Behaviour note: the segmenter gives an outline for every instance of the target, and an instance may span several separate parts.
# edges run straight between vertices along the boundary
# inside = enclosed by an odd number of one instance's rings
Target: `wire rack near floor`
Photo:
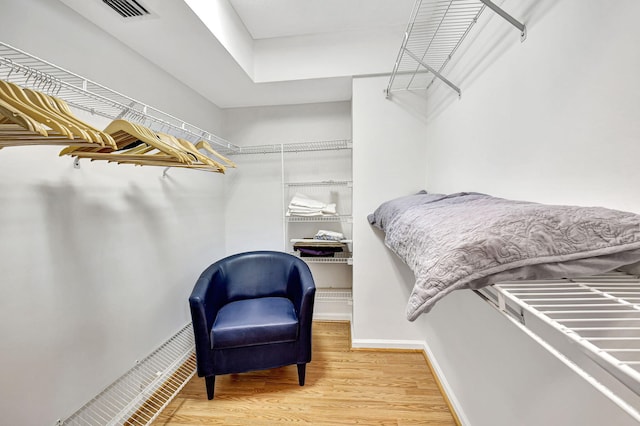
[[[129,371],[69,417],[59,421],[58,425],[88,426],[117,425],[138,426],[151,424],[161,412],[195,374],[196,367],[194,338],[191,323],[187,325],[151,354],[139,362]]]

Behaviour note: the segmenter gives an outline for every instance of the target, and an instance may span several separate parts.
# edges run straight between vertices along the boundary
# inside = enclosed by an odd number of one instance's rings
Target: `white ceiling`
[[[377,29],[383,27],[406,26],[414,1],[392,0],[228,0],[243,22],[253,39],[261,39],[277,37],[285,37],[346,31]]]
[[[220,28],[227,29],[235,25],[236,36],[240,30],[247,37],[231,37],[231,42],[215,36],[204,18],[199,18],[184,0],[138,0],[153,12],[153,16],[146,19],[125,20],[112,11],[100,0],[59,0],[221,108],[325,102],[351,100],[351,76],[391,72],[396,56],[415,0],[188,0],[214,9],[221,8],[233,14],[233,19],[217,16],[210,17]],[[243,59],[233,53],[236,40],[244,43]]]

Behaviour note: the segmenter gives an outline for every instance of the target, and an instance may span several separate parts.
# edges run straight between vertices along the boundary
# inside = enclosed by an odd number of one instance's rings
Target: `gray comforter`
[[[407,318],[413,322],[421,313],[428,312],[439,299],[454,290],[462,288],[478,288],[500,281],[519,279],[569,278],[606,272],[640,261],[640,215],[605,208],[550,205],[502,199],[476,193],[440,194],[423,193],[388,201],[368,217],[370,223],[385,231],[385,244],[413,270],[416,280],[407,308]]]

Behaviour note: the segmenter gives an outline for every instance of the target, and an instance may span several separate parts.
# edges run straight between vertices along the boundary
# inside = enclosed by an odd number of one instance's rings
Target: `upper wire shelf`
[[[442,72],[486,7],[492,10],[520,30],[522,40],[526,39],[526,27],[492,2],[488,0],[417,0],[412,11],[408,25],[386,90],[387,98],[395,91],[405,90],[428,89],[437,77],[461,96],[461,90],[444,76]]]
[[[342,139],[340,140],[333,140],[289,143],[273,144],[257,145],[237,147],[237,150],[232,154],[258,154],[281,153],[320,151],[350,149],[352,148],[352,140]]]
[[[353,219],[351,215],[338,215],[316,216],[298,216],[292,215],[290,216],[286,216],[286,221],[289,222],[342,222],[351,223]]]
[[[289,253],[301,259],[307,263],[339,263],[353,265],[353,259],[351,253],[347,252],[343,252],[335,253],[333,257],[315,257],[311,256],[307,257],[301,256],[296,252],[291,252]]]
[[[113,120],[124,119],[142,124],[153,130],[168,133],[195,143],[202,140],[209,142],[219,152],[227,155],[237,151],[238,147],[223,139],[177,118],[108,88],[2,42],[0,42],[0,79],[7,81],[61,98],[73,107]]]
[[[292,187],[304,187],[317,186],[324,187],[329,186],[333,187],[334,186],[339,187],[343,186],[348,187],[352,186],[352,181],[346,181],[329,180],[325,181],[319,181],[297,182],[285,182],[285,186]]]

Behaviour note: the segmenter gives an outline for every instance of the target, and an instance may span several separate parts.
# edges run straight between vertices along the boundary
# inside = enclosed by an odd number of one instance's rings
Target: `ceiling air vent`
[[[101,0],[124,18],[138,17],[148,15],[151,13],[136,0]]]

